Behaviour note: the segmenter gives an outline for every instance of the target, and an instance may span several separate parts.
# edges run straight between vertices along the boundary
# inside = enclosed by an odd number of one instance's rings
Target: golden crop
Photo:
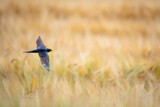
[[[98,106],[107,107],[159,107],[160,103],[160,1],[156,0],[102,0],[79,0],[75,1],[71,0],[56,0],[52,1],[48,0],[1,0],[0,3],[0,106],[3,107],[19,106],[24,107],[42,107],[58,106],[77,107],[91,106],[100,107]],[[37,36],[40,36],[47,47],[51,48],[53,52],[49,53],[51,71],[48,72],[41,66],[39,58],[37,54],[24,54],[23,51],[35,49]]]

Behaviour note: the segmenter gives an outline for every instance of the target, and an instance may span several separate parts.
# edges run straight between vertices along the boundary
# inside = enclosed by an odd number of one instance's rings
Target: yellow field
[[[0,107],[49,107],[54,106],[63,107],[101,107],[160,107],[160,0],[112,0],[108,1],[102,0],[81,0],[77,1],[69,0],[56,0],[52,1],[46,0],[1,0],[0,3]],[[23,51],[31,50],[36,48],[36,41],[39,35],[47,47],[52,49],[54,52],[49,53],[50,59],[50,65],[51,71],[47,72],[41,64],[38,54],[25,54]]]

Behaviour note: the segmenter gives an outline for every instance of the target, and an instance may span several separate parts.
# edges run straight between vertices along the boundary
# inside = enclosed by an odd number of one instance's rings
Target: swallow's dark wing
[[[42,41],[40,37],[41,36],[39,36],[36,42],[37,44],[37,49],[47,49],[43,42]]]
[[[38,52],[41,62],[41,63],[46,70],[49,71],[50,71],[49,64],[49,57],[47,52],[45,51],[40,51],[42,52]]]

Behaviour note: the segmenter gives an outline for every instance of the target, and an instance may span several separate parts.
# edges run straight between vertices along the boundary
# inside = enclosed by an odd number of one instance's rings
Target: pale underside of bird
[[[50,71],[49,58],[48,52],[53,51],[51,49],[47,48],[46,47],[42,41],[40,37],[41,36],[39,36],[36,42],[37,46],[37,49],[31,51],[27,51],[24,53],[38,53],[41,61],[41,63],[46,70],[49,71]]]

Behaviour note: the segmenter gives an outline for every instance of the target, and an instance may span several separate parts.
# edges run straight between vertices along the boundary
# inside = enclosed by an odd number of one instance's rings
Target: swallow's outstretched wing
[[[42,41],[40,37],[41,36],[39,36],[36,42],[37,46],[37,49],[47,49],[43,42]]]
[[[41,63],[46,70],[49,71],[50,71],[49,62],[49,57],[47,52],[45,51],[41,51],[43,52],[38,52],[41,62]]]

